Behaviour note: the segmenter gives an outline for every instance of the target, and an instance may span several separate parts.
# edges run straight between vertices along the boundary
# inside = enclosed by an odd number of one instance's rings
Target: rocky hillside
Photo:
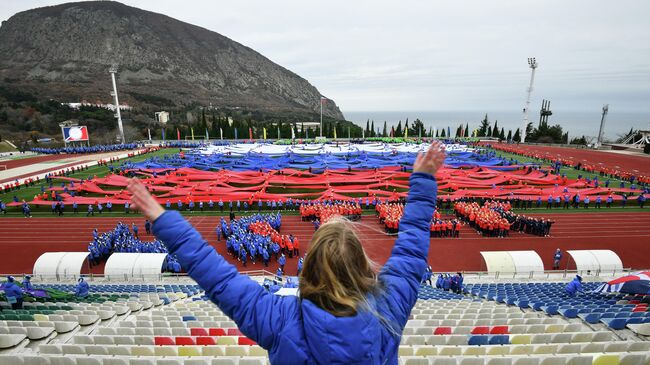
[[[159,107],[187,105],[193,103],[221,107],[255,109],[271,111],[319,112],[320,92],[305,79],[271,61],[255,51],[215,32],[176,20],[167,16],[127,6],[118,2],[99,1],[71,3],[35,9],[16,14],[0,26],[0,84],[9,84],[41,97],[64,101],[97,100],[110,101],[111,84],[108,69],[113,62],[119,64],[118,81],[121,99],[132,105],[142,104]],[[343,119],[343,115],[333,101],[329,101],[323,110],[326,115],[336,119]]]

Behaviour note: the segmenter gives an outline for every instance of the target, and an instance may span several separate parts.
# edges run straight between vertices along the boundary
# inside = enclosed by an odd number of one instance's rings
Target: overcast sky
[[[216,1],[212,0],[123,0],[129,5],[164,14],[218,32],[258,51],[275,62],[306,78],[325,95],[335,100],[343,111],[476,110],[522,110],[529,77],[527,57],[537,57],[538,64],[532,108],[537,110],[542,98],[551,99],[554,107],[569,111],[598,110],[605,102],[629,112],[650,113],[650,1],[547,1],[431,1],[411,0],[389,1],[349,0],[345,1],[265,0]],[[5,20],[18,11],[64,2],[43,0],[0,0],[0,19]]]

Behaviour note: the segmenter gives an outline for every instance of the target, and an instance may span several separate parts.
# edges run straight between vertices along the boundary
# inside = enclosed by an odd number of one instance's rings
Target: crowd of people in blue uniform
[[[16,281],[14,277],[10,275],[5,283],[2,284],[2,290],[3,290],[7,301],[13,310],[22,309],[25,296],[28,296],[34,290],[36,290],[31,281],[32,275],[25,275],[20,285]],[[88,283],[81,277],[78,280],[78,284],[76,285],[74,295],[79,298],[83,298],[88,297],[90,288]],[[0,312],[2,309],[0,306]]]
[[[45,154],[83,154],[107,152],[126,150],[130,150],[138,148],[143,147],[143,144],[133,143],[128,143],[126,144],[100,145],[86,146],[72,146],[56,148],[45,148],[37,147],[31,148],[32,153],[33,152]]]
[[[437,278],[435,285],[436,288],[441,289],[445,291],[450,291],[458,294],[462,294],[464,277],[461,272],[457,272],[454,276],[448,273],[440,273]]]
[[[168,253],[167,249],[163,243],[159,240],[147,241],[140,239],[138,226],[133,222],[131,226],[119,221],[115,228],[109,231],[100,234],[96,228],[93,232],[93,241],[89,242],[88,247],[90,266],[99,265],[102,261],[107,260],[110,255],[115,252],[130,253]],[[176,273],[181,272],[181,267],[176,258],[172,255],[168,255],[164,264],[165,271]],[[144,222],[147,235],[151,233],[151,224],[148,220]]]

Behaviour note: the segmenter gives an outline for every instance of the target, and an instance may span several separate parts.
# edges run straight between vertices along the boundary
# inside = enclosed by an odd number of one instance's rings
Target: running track
[[[558,156],[565,158],[573,158],[573,160],[579,162],[586,161],[591,164],[596,164],[601,163],[606,166],[611,167],[617,166],[622,170],[632,172],[638,169],[640,175],[650,175],[650,157],[646,156],[626,154],[622,153],[584,149],[580,149],[564,147],[540,146],[536,145],[519,145],[525,147],[528,152],[546,155],[551,158],[555,158]]]
[[[429,259],[434,271],[481,271],[486,269],[480,255],[480,250],[534,250],[542,257],[546,269],[551,269],[554,249],[611,249],[618,253],[625,267],[640,268],[650,268],[650,213],[636,213],[546,214],[542,216],[556,220],[551,232],[553,237],[546,238],[516,233],[509,238],[482,238],[468,227],[462,227],[460,239],[432,239]],[[144,218],[135,216],[127,218],[6,218],[0,219],[0,266],[3,273],[26,273],[32,271],[33,263],[42,253],[50,251],[86,251],[92,230],[96,228],[101,232],[112,229],[118,221],[129,223],[134,222],[139,226],[141,235],[148,239],[144,234]],[[384,235],[375,216],[365,216],[357,226],[365,248],[372,260],[383,265],[389,256],[395,237]],[[314,229],[310,222],[301,222],[299,216],[284,216],[281,233],[292,233],[300,239],[302,254],[307,247]],[[206,239],[221,252],[225,251],[225,241],[217,242],[214,230],[219,218],[215,216],[194,216],[189,219]],[[296,271],[296,258],[288,260],[285,271],[292,276]],[[262,269],[263,265],[259,262],[253,265],[249,261],[247,269]],[[103,273],[102,266],[91,269],[95,273]],[[272,259],[271,271],[275,271],[277,266]],[[564,256],[562,269],[568,264]],[[86,268],[82,272],[91,272]]]

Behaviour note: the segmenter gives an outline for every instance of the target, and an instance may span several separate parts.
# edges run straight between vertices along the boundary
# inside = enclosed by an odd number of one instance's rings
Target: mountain
[[[70,3],[34,9],[15,14],[0,26],[0,83],[11,84],[40,97],[70,102],[82,100],[112,102],[109,94],[112,87],[108,70],[111,64],[119,64],[118,85],[121,100],[134,106],[143,105],[158,107],[196,104],[257,110],[320,113],[320,92],[305,79],[271,61],[257,52],[215,32],[162,15],[110,1]],[[345,119],[335,102],[330,100],[323,107],[323,113],[332,118]]]

